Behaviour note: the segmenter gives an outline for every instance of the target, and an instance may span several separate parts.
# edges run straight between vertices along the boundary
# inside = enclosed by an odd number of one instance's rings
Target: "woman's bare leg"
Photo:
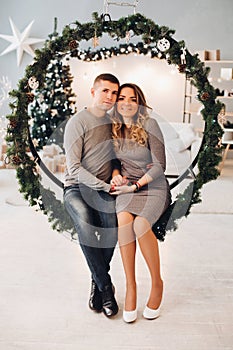
[[[163,282],[161,278],[160,269],[160,264],[159,249],[157,239],[151,229],[149,224],[147,220],[141,217],[135,217],[134,224],[133,228],[138,240],[142,254],[145,260],[149,270],[151,278],[151,289],[149,298],[147,304],[148,307],[152,309],[157,309],[161,303],[163,291]]]
[[[133,224],[134,216],[127,212],[122,212],[118,214],[118,239],[120,250],[122,260],[125,274],[126,282],[126,289],[125,302],[124,309],[127,311],[131,311],[136,309],[137,298],[136,287],[135,264],[136,247],[136,243],[135,236],[133,230]]]

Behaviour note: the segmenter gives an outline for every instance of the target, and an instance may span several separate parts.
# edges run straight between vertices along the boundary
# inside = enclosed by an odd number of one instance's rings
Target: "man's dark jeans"
[[[112,258],[117,241],[117,223],[115,209],[115,198],[109,194],[103,191],[95,191],[83,185],[79,186],[70,186],[65,188],[64,193],[64,204],[74,223],[79,238],[79,242],[91,272],[92,276],[100,291],[104,290],[104,287],[111,284],[111,278],[109,274],[110,266],[110,262]]]

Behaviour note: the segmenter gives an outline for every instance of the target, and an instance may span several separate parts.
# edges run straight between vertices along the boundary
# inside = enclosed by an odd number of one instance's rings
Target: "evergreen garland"
[[[130,54],[134,52],[151,56],[151,58],[166,59],[169,64],[177,65],[179,71],[187,76],[198,91],[198,100],[203,104],[202,115],[206,125],[204,133],[202,146],[198,156],[198,164],[199,172],[197,176],[189,185],[182,194],[178,195],[175,201],[162,216],[153,228],[158,238],[163,241],[167,230],[176,230],[178,219],[189,214],[191,206],[201,201],[200,190],[204,184],[217,178],[219,174],[217,166],[221,158],[221,148],[219,144],[223,131],[218,122],[218,117],[222,104],[216,100],[217,94],[216,89],[210,85],[208,80],[209,68],[206,68],[197,55],[193,55],[186,49],[186,62],[181,62],[182,51],[185,47],[184,41],[178,42],[172,37],[175,31],[165,26],[160,26],[140,14],[123,17],[116,21],[112,21],[109,15],[99,15],[95,11],[92,22],[82,24],[77,21],[65,27],[61,36],[55,31],[46,42],[44,48],[35,51],[35,58],[34,63],[26,68],[25,75],[18,83],[18,90],[11,91],[10,95],[14,101],[10,105],[13,113],[7,116],[9,120],[6,139],[8,146],[7,154],[8,160],[17,168],[17,176],[20,186],[20,190],[31,206],[36,206],[46,214],[56,230],[61,231],[68,231],[74,236],[73,224],[65,210],[62,202],[56,199],[55,194],[49,189],[44,188],[40,183],[40,176],[37,170],[37,158],[32,159],[29,149],[30,143],[30,138],[28,133],[30,117],[28,113],[28,105],[33,101],[34,97],[28,86],[28,80],[34,76],[40,88],[45,86],[46,80],[46,73],[54,57],[73,57],[85,61],[96,61],[115,56]],[[106,33],[116,41],[126,37],[129,32],[134,36],[140,36],[142,41],[137,44],[128,43],[108,48],[80,50],[79,45],[81,41],[100,37]],[[169,46],[164,50],[159,49],[159,41],[164,39],[169,42]],[[37,119],[36,123],[42,122]]]

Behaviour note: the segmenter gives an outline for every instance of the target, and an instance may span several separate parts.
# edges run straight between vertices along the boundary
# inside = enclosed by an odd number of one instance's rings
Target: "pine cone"
[[[71,40],[69,43],[69,47],[72,49],[76,49],[78,45],[76,41],[77,40]]]
[[[17,124],[17,121],[15,120],[10,120],[9,125],[10,128],[12,129],[16,128]]]
[[[26,92],[28,103],[29,103],[33,102],[34,98],[34,94],[29,92],[27,94]]]
[[[19,165],[21,162],[21,160],[19,156],[13,156],[12,159],[12,163],[15,165]]]
[[[205,92],[201,94],[201,100],[204,101],[208,100],[210,96],[208,92]]]
[[[186,68],[186,64],[179,64],[178,67],[178,69],[180,73],[184,73]]]

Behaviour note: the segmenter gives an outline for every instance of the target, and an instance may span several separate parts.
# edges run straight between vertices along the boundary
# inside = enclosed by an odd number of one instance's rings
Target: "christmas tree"
[[[45,79],[45,83],[43,89],[36,89],[34,92],[34,100],[29,107],[29,113],[33,119],[33,123],[31,131],[32,133],[32,137],[37,145],[37,149],[41,149],[44,145],[48,145],[54,143],[62,147],[63,141],[63,134],[65,125],[68,120],[76,111],[74,104],[75,103],[74,99],[75,95],[72,91],[71,85],[73,78],[70,72],[70,67],[62,63],[62,58],[58,56],[56,59],[52,60],[48,66]]]

